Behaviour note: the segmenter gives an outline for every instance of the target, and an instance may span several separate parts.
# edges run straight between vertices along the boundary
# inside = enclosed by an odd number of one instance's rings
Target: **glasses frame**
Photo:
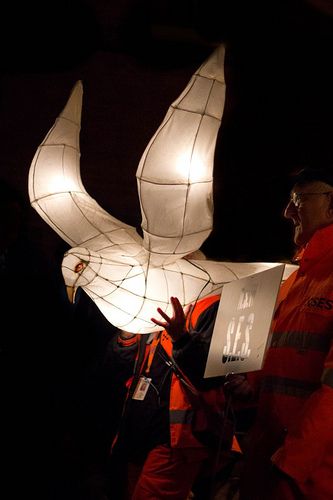
[[[322,192],[297,192],[295,191],[291,193],[290,198],[290,202],[292,202],[295,206],[297,208],[299,207],[302,201],[302,196],[309,195],[327,195],[333,193],[333,189],[332,191]]]

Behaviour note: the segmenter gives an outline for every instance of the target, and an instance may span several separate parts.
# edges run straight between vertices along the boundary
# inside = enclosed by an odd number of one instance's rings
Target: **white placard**
[[[223,286],[221,297],[213,332],[204,376],[205,378],[224,375],[232,372],[239,373],[258,370],[261,368],[277,297],[285,265],[279,264],[272,268],[241,279],[235,280]]]

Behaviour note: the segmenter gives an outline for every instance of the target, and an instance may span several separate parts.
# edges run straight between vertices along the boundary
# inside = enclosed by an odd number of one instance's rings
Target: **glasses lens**
[[[301,198],[299,193],[294,192],[292,193],[290,198],[294,205],[297,207],[299,206]]]
[[[316,195],[317,196],[328,195],[332,193],[333,193],[333,191],[329,191],[327,192],[318,192],[320,193],[312,192],[293,192],[290,197],[290,199],[296,207],[299,207],[302,201],[302,197],[304,201],[308,198],[307,197]]]

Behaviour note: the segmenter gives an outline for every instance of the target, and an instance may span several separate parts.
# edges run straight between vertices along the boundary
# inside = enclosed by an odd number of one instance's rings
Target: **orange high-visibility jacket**
[[[194,411],[195,411],[188,395],[188,391],[184,386],[184,381],[189,382],[187,375],[179,368],[178,372],[173,371],[171,376],[169,412],[170,432],[170,443],[172,447],[203,447],[203,444],[192,434],[192,422]],[[221,298],[218,294],[199,300],[195,305],[190,316],[190,323],[189,328],[195,331],[197,326],[200,315]],[[213,409],[222,412],[224,405],[224,394],[221,380],[221,385],[215,389],[211,389],[205,392],[206,398]],[[174,346],[167,332],[164,331],[159,334],[158,340],[169,358],[173,360],[173,355],[175,352]],[[149,356],[149,352],[151,348],[153,352],[152,363],[156,352],[156,344],[152,347],[153,343],[146,346],[145,361]],[[121,341],[122,345],[129,346],[139,341],[140,335],[136,335],[136,338],[125,341]],[[127,386],[130,390],[133,384],[133,377],[128,381]],[[192,358],[191,361],[195,368],[198,360]],[[143,361],[140,368],[140,373],[144,368],[145,362]],[[211,331],[213,330],[214,322],[210,325]]]
[[[262,388],[260,397],[256,427],[264,448],[274,454],[273,459],[276,465],[296,481],[308,499],[316,500],[333,499],[333,224],[316,232],[306,247],[301,259],[299,269],[282,286],[281,293],[286,295],[279,305],[274,317],[271,343],[264,362]],[[289,287],[288,292],[284,293],[285,287]],[[258,440],[253,447],[259,446]]]
[[[187,390],[185,390],[183,381],[173,372],[171,382],[169,412],[171,447],[191,447],[204,446],[192,435],[192,426],[191,424],[194,412],[193,407],[189,399]],[[195,329],[199,315],[211,305],[219,300],[220,296],[215,295],[200,300],[196,304],[190,316],[191,326]],[[217,411],[222,411],[224,404],[224,397],[222,389],[213,389],[209,391],[212,399]],[[171,339],[164,330],[161,336],[161,344],[170,358],[173,354],[173,347]]]

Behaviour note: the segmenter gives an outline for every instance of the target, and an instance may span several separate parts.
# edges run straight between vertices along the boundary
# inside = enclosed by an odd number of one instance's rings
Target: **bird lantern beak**
[[[76,291],[77,289],[75,287],[71,286],[66,286],[66,291],[68,299],[72,305],[75,301]]]

